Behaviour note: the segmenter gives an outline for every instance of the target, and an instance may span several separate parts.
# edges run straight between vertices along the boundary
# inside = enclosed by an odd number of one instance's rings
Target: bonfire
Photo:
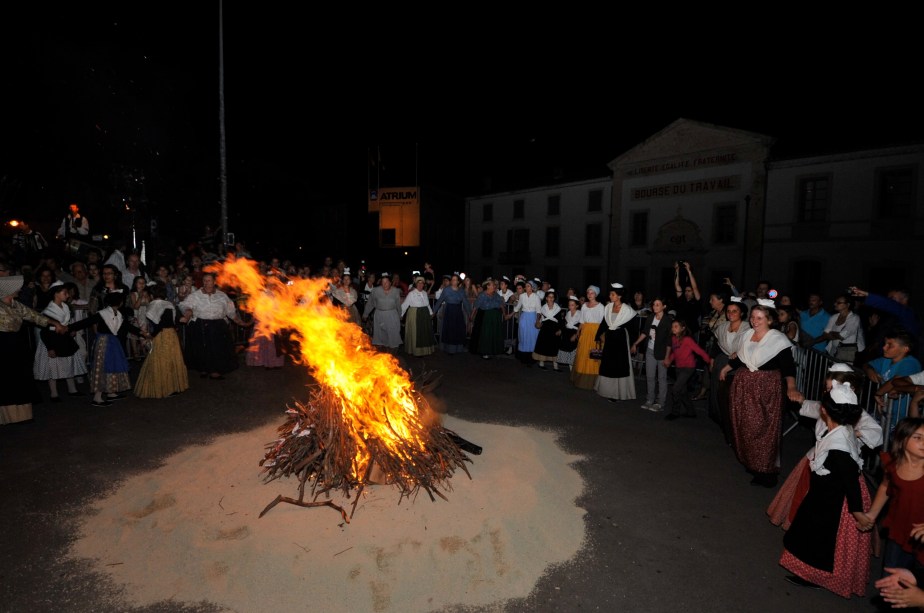
[[[294,477],[299,481],[297,498],[278,496],[260,513],[261,517],[282,501],[304,507],[328,506],[337,510],[348,523],[367,484],[388,484],[398,489],[398,501],[414,497],[423,489],[433,501],[437,495],[445,500],[444,491],[451,491],[449,480],[458,468],[469,474],[465,463],[471,461],[462,450],[478,454],[481,449],[440,425],[439,415],[430,408],[423,394],[438,380],[426,372],[413,378],[392,355],[377,351],[361,328],[348,320],[348,312],[332,304],[326,279],[292,279],[260,273],[254,262],[243,259],[229,259],[218,270],[218,283],[239,288],[243,296],[241,307],[255,318],[254,335],[285,334],[297,350],[292,358],[307,367],[315,382],[309,386],[309,398],[286,408],[287,420],[278,428],[278,438],[266,446],[266,452],[260,463],[266,484],[282,477]],[[338,491],[354,499],[350,515],[329,497]]]

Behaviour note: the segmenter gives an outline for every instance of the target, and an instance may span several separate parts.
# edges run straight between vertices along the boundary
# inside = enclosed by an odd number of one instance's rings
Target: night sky
[[[758,45],[756,39],[719,43],[693,30],[621,42],[597,15],[546,19],[557,31],[479,18],[494,25],[455,23],[451,31],[431,14],[380,22],[370,15],[322,16],[289,6],[226,4],[224,29],[230,229],[240,235],[267,233],[282,223],[298,226],[311,219],[312,204],[336,202],[362,212],[368,180],[391,186],[432,185],[464,196],[489,192],[605,175],[609,161],[681,117],[775,136],[777,157],[924,141],[924,129],[901,41],[871,51],[847,41],[831,41],[790,60],[791,53]],[[219,223],[218,108],[218,3],[167,3],[139,6],[99,3],[63,9],[29,8],[6,19],[4,121],[0,154],[0,215],[56,222],[72,200],[80,203],[96,229],[125,217],[121,197],[143,204],[165,232],[197,234],[203,223]]]

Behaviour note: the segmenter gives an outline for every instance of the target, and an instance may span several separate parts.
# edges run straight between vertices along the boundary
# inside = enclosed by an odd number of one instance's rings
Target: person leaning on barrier
[[[909,334],[901,329],[888,334],[883,345],[883,357],[877,358],[864,365],[863,370],[871,382],[882,385],[897,377],[907,376],[922,371],[921,363],[911,354],[913,342]],[[893,403],[890,421],[890,429],[901,419],[907,416],[909,408],[909,403],[907,399],[898,399],[897,403]]]
[[[921,415],[919,404],[924,398],[924,371],[909,375],[896,377],[886,382],[878,389],[874,395],[876,404],[881,408],[885,408],[885,398],[888,397],[893,399],[898,398],[900,394],[911,394],[912,398],[909,408],[909,417],[920,417]]]

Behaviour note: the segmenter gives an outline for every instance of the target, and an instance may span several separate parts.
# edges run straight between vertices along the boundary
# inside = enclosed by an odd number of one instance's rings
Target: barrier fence
[[[882,450],[889,450],[892,430],[899,419],[906,416],[910,402],[910,394],[899,394],[894,398],[885,398],[885,406],[880,409],[875,402],[875,393],[880,388],[879,384],[865,377],[858,394],[858,401],[861,407],[879,423],[883,432]],[[798,388],[807,399],[820,400],[825,390],[825,379],[832,364],[843,363],[826,353],[810,348],[795,347],[795,358],[797,369],[796,383]],[[866,472],[875,472],[879,466],[878,453],[866,455]],[[784,436],[799,424],[797,415],[797,420],[784,431]]]

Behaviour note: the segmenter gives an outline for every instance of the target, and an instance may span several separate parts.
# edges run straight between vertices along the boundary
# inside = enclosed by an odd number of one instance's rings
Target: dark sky
[[[255,219],[296,207],[296,224],[309,217],[312,202],[336,200],[362,207],[370,171],[369,152],[382,152],[382,185],[431,184],[463,195],[550,183],[557,168],[565,180],[607,175],[606,163],[682,116],[777,137],[776,155],[788,155],[922,141],[924,127],[902,43],[887,42],[872,51],[847,40],[792,50],[768,49],[754,32],[749,39],[719,40],[697,29],[637,37],[624,28],[614,30],[598,15],[544,18],[545,27],[479,17],[477,24],[424,14],[383,22],[370,15],[320,15],[281,4],[225,4],[225,55],[229,204],[238,233]],[[146,199],[163,224],[196,225],[218,221],[218,3],[93,3],[64,9],[30,8],[5,20],[4,55],[8,69],[0,160],[0,213],[56,219],[73,199],[100,220],[117,216],[120,193]]]

